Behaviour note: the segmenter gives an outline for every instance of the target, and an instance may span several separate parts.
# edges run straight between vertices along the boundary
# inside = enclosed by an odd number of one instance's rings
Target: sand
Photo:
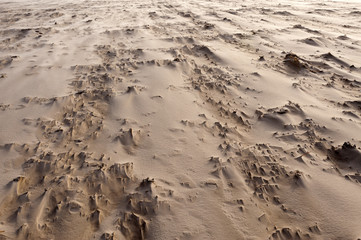
[[[155,0],[125,1],[68,0],[64,1],[34,0],[0,1],[0,239],[294,239],[356,239],[361,238],[361,16],[361,4],[356,1],[289,1],[285,0],[205,1],[159,1]]]

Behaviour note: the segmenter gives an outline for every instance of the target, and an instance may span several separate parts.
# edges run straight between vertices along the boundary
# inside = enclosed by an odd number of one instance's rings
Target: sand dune
[[[361,239],[360,203],[361,195],[361,5],[355,1],[157,1],[108,1],[88,0],[55,2],[46,0],[0,2],[0,239]]]

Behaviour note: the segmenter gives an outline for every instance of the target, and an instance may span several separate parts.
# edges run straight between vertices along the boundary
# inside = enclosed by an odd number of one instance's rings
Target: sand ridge
[[[356,239],[361,237],[359,215],[361,151],[360,92],[361,87],[360,8],[356,2],[276,1],[174,1],[65,1],[61,3],[46,1],[26,2],[22,0],[0,3],[0,153],[1,157],[0,238],[7,239],[320,239]]]

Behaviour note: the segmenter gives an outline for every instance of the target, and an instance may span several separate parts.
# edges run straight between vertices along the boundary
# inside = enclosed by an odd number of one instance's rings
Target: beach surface
[[[145,0],[133,1],[95,0],[61,1],[39,0],[0,1],[0,239],[179,239],[334,239],[355,240],[361,238],[361,5],[358,1],[216,0]]]

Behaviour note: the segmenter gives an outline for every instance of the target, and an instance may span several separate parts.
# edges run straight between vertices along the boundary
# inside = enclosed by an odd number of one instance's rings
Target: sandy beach
[[[151,0],[130,1],[124,0],[69,0],[61,1],[39,0],[5,0],[0,2],[0,239],[149,239],[153,240],[228,239],[334,239],[353,240],[361,238],[361,1],[243,0],[188,0],[165,1]]]

